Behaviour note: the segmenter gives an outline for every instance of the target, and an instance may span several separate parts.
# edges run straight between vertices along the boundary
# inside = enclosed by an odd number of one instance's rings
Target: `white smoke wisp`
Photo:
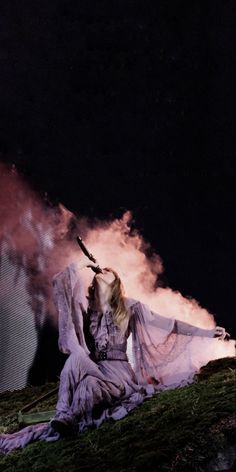
[[[57,314],[51,296],[53,275],[72,262],[78,262],[82,255],[76,240],[77,233],[84,239],[85,243],[98,261],[101,267],[109,266],[117,271],[123,282],[127,296],[139,300],[161,315],[178,319],[200,327],[209,329],[215,326],[214,317],[194,299],[190,300],[170,288],[156,288],[157,277],[163,272],[163,265],[160,256],[155,254],[148,258],[146,250],[149,246],[140,233],[130,229],[131,213],[126,212],[121,219],[104,222],[100,221],[92,222],[85,218],[77,218],[61,204],[54,207],[43,201],[15,171],[10,171],[5,166],[0,164],[0,242],[2,249],[15,265],[16,278],[21,277],[22,269],[27,279],[26,287],[29,297],[28,301],[34,314],[37,326],[42,326],[47,315],[57,323]],[[94,275],[91,270],[85,269],[80,272],[87,288]],[[227,343],[217,343],[222,357],[222,346]],[[1,289],[4,293],[4,282]]]

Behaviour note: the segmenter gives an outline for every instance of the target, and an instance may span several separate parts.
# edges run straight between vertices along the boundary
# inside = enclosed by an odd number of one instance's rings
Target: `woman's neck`
[[[98,288],[99,301],[100,309],[103,311],[109,307],[110,288],[110,287],[100,285]]]

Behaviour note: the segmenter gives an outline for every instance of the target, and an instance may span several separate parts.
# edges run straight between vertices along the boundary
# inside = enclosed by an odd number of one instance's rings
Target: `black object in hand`
[[[81,237],[77,236],[76,239],[82,251],[86,256],[90,260],[95,263],[96,263],[96,260],[93,255],[89,252],[84,243]],[[98,266],[96,266],[88,265],[87,267],[91,268],[96,274],[101,273],[102,273],[102,269]]]
[[[92,262],[96,263],[96,260],[93,255],[89,252],[84,243],[81,237],[77,236],[76,239],[82,251]]]
[[[87,267],[91,268],[96,274],[101,273],[102,273],[102,269],[98,266],[94,266],[88,265]]]

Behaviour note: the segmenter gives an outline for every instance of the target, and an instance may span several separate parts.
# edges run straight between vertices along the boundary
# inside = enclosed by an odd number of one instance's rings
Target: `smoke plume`
[[[111,221],[92,221],[84,217],[77,217],[61,204],[52,206],[46,199],[42,199],[17,172],[14,167],[9,168],[0,163],[0,242],[1,258],[0,297],[1,317],[4,317],[6,302],[10,311],[11,300],[14,307],[14,315],[18,322],[25,317],[25,313],[34,318],[36,332],[38,332],[48,316],[57,326],[57,314],[51,297],[53,275],[72,262],[79,262],[82,255],[76,240],[76,235],[80,235],[101,266],[110,266],[118,272],[123,282],[127,296],[144,302],[153,310],[164,316],[176,318],[197,326],[209,329],[215,326],[214,317],[194,299],[186,299],[180,293],[169,288],[158,287],[158,278],[163,272],[163,264],[160,256],[156,254],[149,255],[149,245],[138,231],[131,229],[132,213],[126,212],[122,218]],[[89,269],[83,269],[81,273],[86,288],[92,280],[93,274]],[[12,274],[12,280],[11,284],[6,276],[7,272]],[[14,289],[21,285],[21,295]],[[221,356],[223,347],[219,345]]]

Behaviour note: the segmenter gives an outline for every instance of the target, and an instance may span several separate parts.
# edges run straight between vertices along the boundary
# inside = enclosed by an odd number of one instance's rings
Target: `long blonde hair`
[[[113,273],[115,280],[111,283],[110,288],[110,295],[108,301],[112,309],[112,316],[114,324],[119,327],[123,326],[125,321],[128,322],[128,313],[127,309],[125,305],[124,294],[124,288],[120,278],[117,273],[117,272],[110,268],[105,269]],[[92,308],[96,308],[99,304],[99,296],[97,288],[97,281],[95,276],[88,290],[89,294],[88,298],[89,300],[89,306]]]

